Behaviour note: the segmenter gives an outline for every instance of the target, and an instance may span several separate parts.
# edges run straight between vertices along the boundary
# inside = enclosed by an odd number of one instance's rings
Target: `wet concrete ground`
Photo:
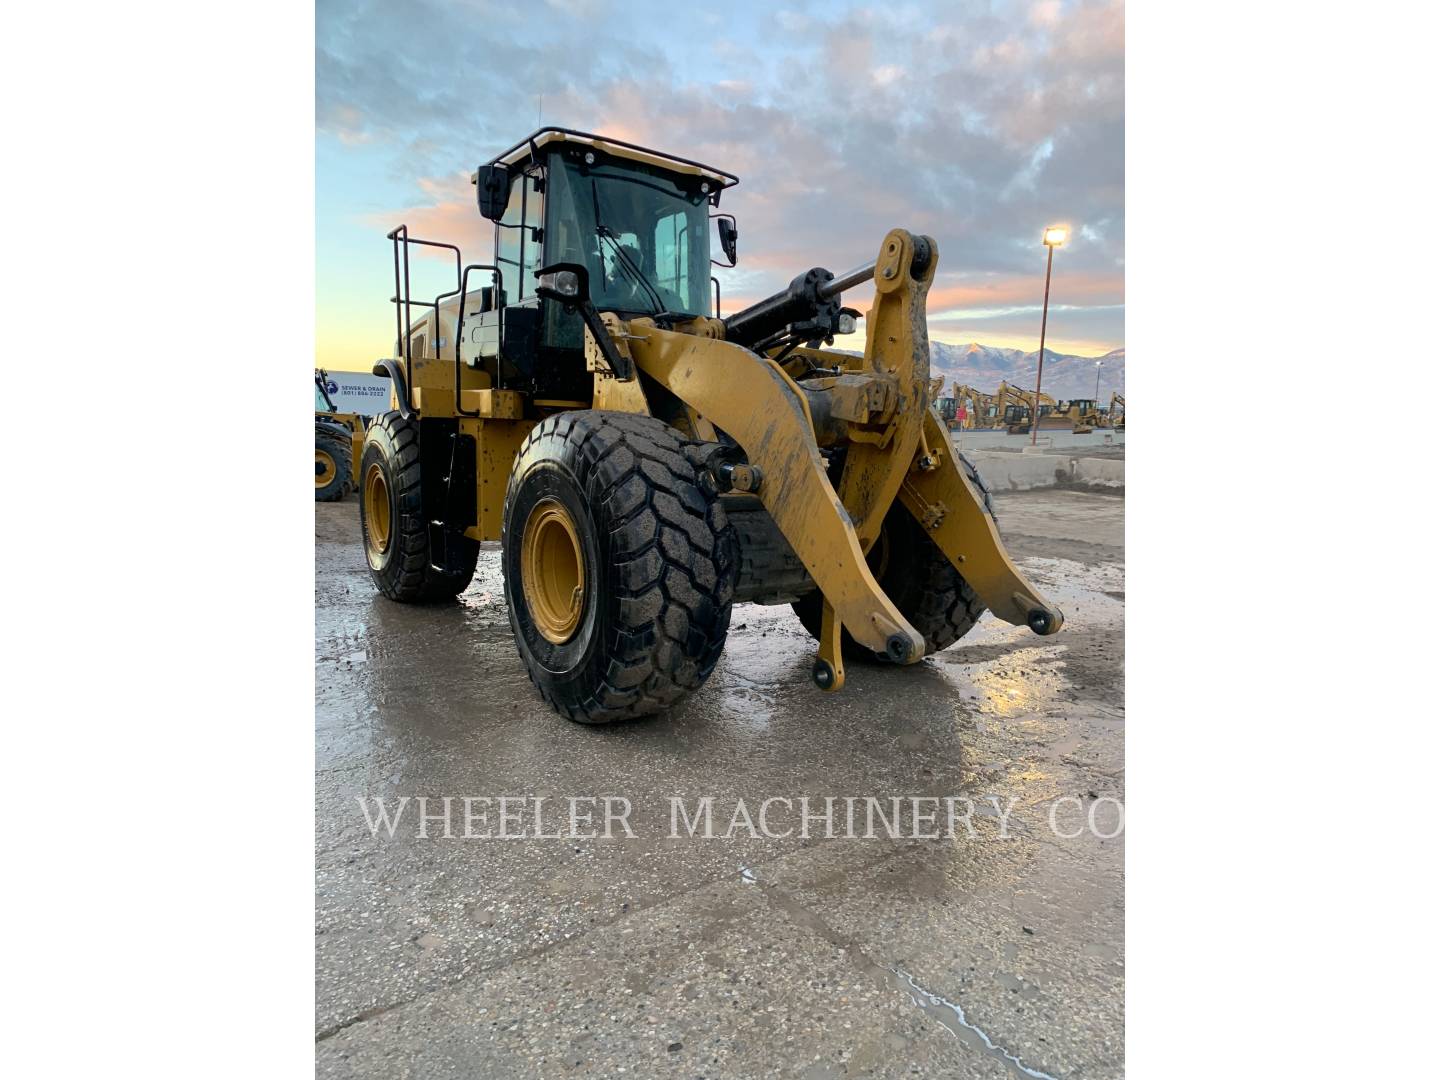
[[[850,663],[844,691],[825,696],[808,682],[814,646],[787,608],[736,607],[727,651],[710,683],[668,716],[594,729],[556,718],[532,691],[509,636],[496,545],[486,545],[475,581],[457,603],[425,609],[395,605],[373,593],[359,548],[356,500],[316,506],[317,872],[317,1063],[320,1076],[1032,1077],[1116,1077],[1123,1074],[1123,840],[1084,832],[1085,811],[1095,809],[1098,834],[1113,832],[1123,787],[1123,497],[1049,489],[995,497],[1009,551],[1067,614],[1065,630],[1045,640],[989,617],[959,644],[906,670]],[[969,797],[978,809],[954,839],[858,838],[671,837],[670,797],[714,796],[714,832],[724,834],[739,799],[754,817],[765,798],[846,797]],[[544,832],[563,829],[567,796],[625,796],[633,839],[464,838],[460,797],[545,797]],[[373,836],[356,798],[400,799],[455,797],[451,840],[437,820],[421,840],[413,801],[393,836]],[[772,830],[798,824],[775,803]],[[496,806],[476,832],[496,832]]]

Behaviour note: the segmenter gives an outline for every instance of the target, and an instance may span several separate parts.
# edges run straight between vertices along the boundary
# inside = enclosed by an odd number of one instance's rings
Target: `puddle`
[[[1036,585],[1063,588],[1102,594],[1110,591],[1123,592],[1125,585],[1125,566],[1120,563],[1107,562],[1096,564],[1082,563],[1067,559],[1031,556],[1022,560],[1024,570]]]
[[[920,985],[910,974],[899,968],[887,968],[911,997],[915,1004],[937,1020],[958,1039],[974,1050],[1002,1061],[1013,1074],[1038,1080],[1056,1080],[1054,1076],[1024,1065],[1020,1058],[998,1045],[980,1028],[969,1021],[962,1007]]]
[[[967,703],[993,717],[1005,718],[1040,712],[1057,701],[1069,685],[1063,673],[1067,646],[1061,643],[1031,648],[1016,648],[988,661],[967,660],[965,647],[957,647],[953,653],[938,653],[935,667],[948,681],[965,695]]]

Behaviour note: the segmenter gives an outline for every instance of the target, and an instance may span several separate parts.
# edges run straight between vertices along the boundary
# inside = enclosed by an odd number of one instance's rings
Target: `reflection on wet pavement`
[[[683,1065],[686,1075],[866,1075],[1117,1076],[1123,1074],[1123,837],[1056,837],[1047,818],[1053,800],[1070,797],[1068,824],[1100,799],[1123,798],[1123,558],[1109,543],[1124,500],[1094,496],[1095,535],[1077,535],[1076,544],[1107,557],[1066,559],[1064,538],[1007,538],[1024,556],[1023,568],[1066,611],[1066,629],[1046,640],[988,617],[958,645],[906,669],[853,663],[845,691],[824,696],[808,682],[814,644],[787,608],[736,607],[727,649],[711,682],[664,717],[598,729],[561,721],[539,702],[512,644],[496,545],[486,545],[475,580],[457,603],[433,607],[396,606],[373,594],[354,537],[354,501],[317,506],[316,649],[317,1047],[322,1075],[383,1075],[397,1054],[428,1076],[646,1073]],[[975,838],[671,837],[671,798],[705,797],[728,809],[737,800],[838,796],[970,798]],[[411,828],[372,837],[357,798],[569,797],[626,797],[635,838],[417,840]],[[1044,512],[1031,492],[1020,514],[1001,506],[1001,524]],[[1069,499],[1067,529],[1088,529]]]

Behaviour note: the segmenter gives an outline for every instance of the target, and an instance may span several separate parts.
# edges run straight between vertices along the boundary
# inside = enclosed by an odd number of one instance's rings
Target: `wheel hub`
[[[584,560],[578,533],[572,517],[562,504],[553,499],[541,499],[532,509],[524,527],[521,544],[521,577],[526,603],[533,622],[540,634],[552,644],[563,644],[574,636],[583,612],[585,585]]]
[[[372,554],[380,556],[388,549],[391,528],[390,502],[387,483],[379,463],[372,462],[366,470],[364,486],[365,536],[366,544]]]
[[[315,483],[317,488],[325,487],[335,478],[337,467],[331,455],[318,448],[315,453]]]

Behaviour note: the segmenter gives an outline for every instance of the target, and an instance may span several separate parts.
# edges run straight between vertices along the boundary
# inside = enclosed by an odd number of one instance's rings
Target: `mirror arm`
[[[619,381],[629,381],[634,378],[633,361],[622,355],[616,347],[597,310],[589,299],[585,298],[581,301],[565,305],[567,309],[578,309],[582,319],[594,338],[602,354]]]

